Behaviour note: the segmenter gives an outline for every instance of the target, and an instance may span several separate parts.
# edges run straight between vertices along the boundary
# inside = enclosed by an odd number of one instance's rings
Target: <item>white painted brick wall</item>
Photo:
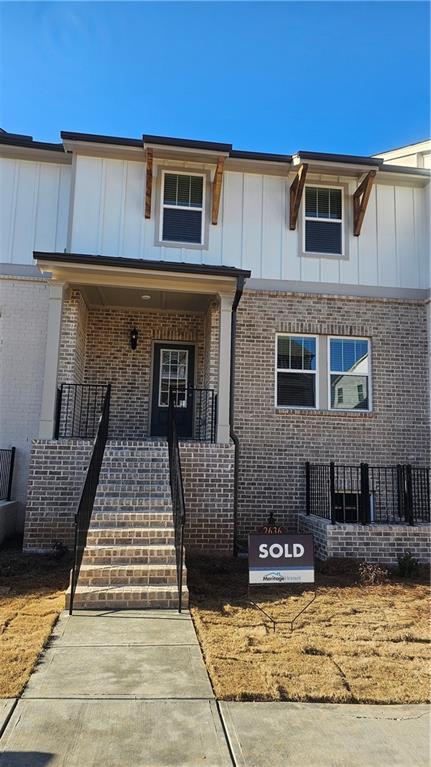
[[[45,281],[22,278],[8,278],[0,276],[0,447],[9,447],[13,445],[17,448],[15,466],[13,490],[13,498],[18,501],[18,529],[22,531],[26,501],[29,458],[31,449],[31,440],[38,435],[46,341],[48,306],[48,289]]]

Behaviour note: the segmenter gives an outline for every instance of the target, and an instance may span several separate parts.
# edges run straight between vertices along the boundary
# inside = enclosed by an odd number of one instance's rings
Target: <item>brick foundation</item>
[[[74,517],[92,446],[90,441],[75,440],[53,441],[34,440],[32,447],[29,482],[29,493],[24,540],[24,550],[39,552],[52,550],[56,542],[60,541],[69,548],[73,547]],[[231,553],[233,549],[233,471],[234,459],[233,446],[189,442],[181,444],[181,453],[187,514],[185,542],[187,549],[221,553]],[[108,442],[106,452],[111,446],[122,445],[121,441]],[[130,445],[135,446],[141,443],[128,441]]]
[[[234,469],[234,449],[232,445],[197,443],[181,443],[181,459],[187,515],[185,542],[187,550],[210,551],[227,554],[233,553],[233,491]]]
[[[72,549],[74,538],[74,516],[92,447],[92,441],[75,440],[55,441],[33,440],[30,462],[28,489],[28,497],[23,546],[24,551],[43,552],[52,550],[58,541]]]
[[[298,518],[298,528],[300,532],[314,534],[315,556],[323,561],[332,557],[345,557],[363,559],[369,562],[377,562],[392,566],[397,564],[397,557],[408,551],[420,562],[425,564],[429,562],[431,553],[430,538],[430,525],[418,525],[413,527],[406,525],[374,525],[338,524],[332,525],[330,521],[319,517],[300,514]]]

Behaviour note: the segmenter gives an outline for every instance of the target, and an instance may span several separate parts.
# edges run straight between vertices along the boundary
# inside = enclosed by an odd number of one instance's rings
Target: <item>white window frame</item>
[[[366,413],[372,411],[372,390],[371,347],[371,339],[366,337],[352,336],[336,336],[332,335],[327,337],[327,382],[328,404],[328,409],[332,412]],[[357,377],[361,377],[361,374],[354,374],[343,371],[336,371],[331,369],[330,346],[331,340],[366,341],[368,345],[368,371],[367,375],[368,383],[368,408],[362,408],[358,409],[352,408],[348,408],[332,407],[331,402],[331,375],[335,375]]]
[[[326,184],[319,182],[311,183],[305,184],[303,198],[302,234],[303,240],[303,251],[307,256],[332,257],[345,257],[345,202],[344,198],[345,192],[345,187],[334,184]],[[318,221],[326,223],[341,223],[341,253],[333,253],[314,251],[308,251],[306,248],[306,221]],[[306,188],[329,189],[336,189],[341,191],[341,219],[334,219],[322,217],[311,217],[306,215]]]
[[[275,408],[278,410],[317,410],[320,408],[319,397],[319,336],[314,334],[302,333],[276,332],[275,345]],[[315,406],[297,405],[279,405],[277,397],[278,383],[278,373],[310,373],[315,375]],[[287,368],[278,368],[278,341],[279,337],[306,338],[312,338],[315,340],[316,356],[316,366],[315,370],[303,370]]]
[[[166,168],[161,170],[161,185],[160,202],[159,225],[159,240],[161,245],[166,244],[173,244],[183,248],[200,246],[204,246],[205,226],[206,194],[206,187],[207,177],[204,173]],[[191,242],[171,240],[167,240],[163,239],[163,216],[165,208],[169,209],[193,211],[201,211],[201,237],[200,242]],[[164,204],[164,196],[165,176],[168,175],[181,175],[193,177],[201,177],[203,181],[202,194],[202,207],[194,207]]]
[[[159,372],[158,395],[158,408],[169,408],[169,402],[168,400],[168,404],[163,404],[161,401],[161,396],[162,392],[161,388],[162,380],[163,354],[165,352],[179,351],[183,351],[187,354],[186,361],[186,365],[185,390],[187,393],[187,388],[189,368],[189,349],[177,349],[177,350],[170,348],[161,348],[160,351]],[[187,403],[186,398],[179,406],[177,401],[174,407],[187,407]],[[169,381],[170,384],[170,378]],[[168,396],[169,401],[169,395]]]

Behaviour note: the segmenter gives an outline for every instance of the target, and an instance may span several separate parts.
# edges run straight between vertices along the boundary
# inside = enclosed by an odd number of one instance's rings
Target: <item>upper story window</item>
[[[161,218],[161,240],[167,242],[203,244],[204,230],[204,209],[205,187],[203,175],[192,175],[180,172],[171,173],[163,170],[162,175]]]
[[[343,190],[339,188],[334,188],[314,186],[305,186],[304,230],[305,252],[310,253],[336,255],[343,255]]]
[[[369,341],[365,339],[343,338],[329,338],[330,379],[330,409],[357,410],[369,410]]]
[[[277,335],[277,407],[297,407],[316,408],[316,375],[317,371],[316,336]]]

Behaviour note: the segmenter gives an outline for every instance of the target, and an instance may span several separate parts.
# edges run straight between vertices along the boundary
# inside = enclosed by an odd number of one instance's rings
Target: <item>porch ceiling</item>
[[[151,310],[161,310],[205,312],[212,297],[195,293],[189,293],[152,289],[130,289],[121,287],[81,285],[80,290],[88,306],[110,306]],[[151,297],[144,300],[143,295]]]

